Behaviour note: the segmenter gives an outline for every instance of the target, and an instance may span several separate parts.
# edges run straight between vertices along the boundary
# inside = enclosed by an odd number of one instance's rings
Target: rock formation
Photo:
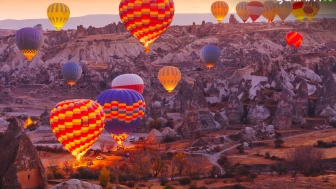
[[[100,186],[95,184],[93,184],[83,181],[76,179],[70,179],[70,180],[63,182],[54,186],[50,187],[50,189],[104,189]]]
[[[292,124],[293,111],[293,107],[291,103],[285,98],[286,99],[281,100],[278,105],[274,116],[273,119],[272,126],[273,124],[276,129],[290,129]]]
[[[43,166],[38,154],[29,138],[25,133],[22,128],[19,122],[16,118],[13,117],[6,120],[10,122],[7,130],[4,136],[0,141],[0,161],[1,159],[0,173],[1,189],[10,189],[33,188],[43,188],[47,189],[48,186],[46,174]]]
[[[148,137],[148,141],[152,144],[154,144],[161,143],[164,138],[163,137],[162,133],[161,133],[157,130],[156,129],[152,129],[150,133],[149,131]]]
[[[232,24],[237,24],[240,22],[235,18],[234,14],[231,14],[229,19],[229,23]]]
[[[255,105],[250,108],[250,109],[247,116],[247,119],[249,123],[258,124],[264,121],[270,117],[270,111],[266,108],[262,106],[259,105]]]
[[[242,117],[244,113],[244,110],[243,105],[236,94],[232,94],[229,99],[226,110],[226,114],[229,120],[229,123],[237,123],[241,122]]]
[[[326,81],[324,83],[320,93],[319,98],[316,105],[315,114],[318,115],[319,115],[322,110],[328,106],[328,105],[333,106],[336,104],[336,80],[332,73],[330,73],[325,77],[327,77]]]

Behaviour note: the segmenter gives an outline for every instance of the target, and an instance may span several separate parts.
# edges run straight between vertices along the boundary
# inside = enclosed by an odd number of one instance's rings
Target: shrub
[[[70,176],[70,178],[84,179],[88,179],[97,180],[99,176],[99,172],[96,172],[90,169],[91,168],[85,168],[81,167],[77,169],[77,173],[72,173]]]
[[[57,170],[53,173],[54,177],[54,179],[64,179],[65,178],[63,172],[59,169]]]
[[[206,189],[208,188],[204,186],[200,187],[194,186],[196,185],[192,185],[188,188],[191,189]]]
[[[169,184],[164,185],[166,186],[162,188],[164,189],[175,189],[175,187],[168,183]]]
[[[180,185],[189,185],[191,182],[191,178],[187,177],[183,177],[185,178],[181,178],[179,181]]]
[[[134,187],[135,186],[135,182],[133,181],[128,181],[126,184],[126,186],[130,187]]]
[[[103,167],[101,171],[100,172],[99,179],[100,185],[104,188],[106,187],[110,179],[110,171],[105,168],[107,167]]]
[[[240,154],[244,153],[244,148],[243,144],[240,144],[240,145],[236,147],[236,148]]]
[[[268,159],[272,158],[271,157],[269,152],[266,152],[265,154],[265,158]]]
[[[284,140],[283,140],[279,138],[277,138],[274,142],[275,148],[279,148],[283,146]]]
[[[167,178],[165,177],[161,177],[160,180],[160,185],[163,186],[164,186],[169,182]]]
[[[162,143],[167,143],[176,141],[177,140],[173,137],[167,136],[163,139]]]
[[[335,147],[335,144],[331,142],[332,143],[325,142],[322,140],[318,140],[316,144],[315,143],[314,147],[321,148],[330,148]]]

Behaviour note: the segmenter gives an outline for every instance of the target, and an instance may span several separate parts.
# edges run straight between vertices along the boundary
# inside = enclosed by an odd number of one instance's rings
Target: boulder
[[[157,119],[158,123],[158,127],[160,128],[164,128],[166,125],[168,121],[167,119],[160,117]]]
[[[164,138],[163,137],[162,133],[161,133],[157,130],[156,129],[152,129],[150,133],[148,135],[148,141],[152,144],[154,144],[161,143]]]
[[[83,181],[76,179],[70,179],[70,180],[63,182],[54,186],[50,187],[50,189],[104,189],[100,186],[95,184],[93,184]]]
[[[177,137],[177,133],[172,129],[169,127],[165,127],[161,132],[161,133],[164,138],[168,137],[172,138],[176,138]]]

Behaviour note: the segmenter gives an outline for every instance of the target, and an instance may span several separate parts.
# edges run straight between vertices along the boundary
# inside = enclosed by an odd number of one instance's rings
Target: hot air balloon
[[[47,13],[48,18],[56,30],[57,31],[61,30],[62,28],[68,20],[70,16],[70,10],[68,6],[62,3],[54,3],[48,6]]]
[[[302,43],[303,41],[303,38],[301,34],[297,32],[289,32],[286,36],[286,41],[289,46],[292,46],[293,45],[297,50]]]
[[[43,26],[40,24],[38,24],[33,27],[37,29],[42,32],[43,32]]]
[[[304,2],[294,2],[293,4],[293,8],[292,13],[300,22],[304,19],[305,15],[304,11],[303,10],[303,6]]]
[[[304,2],[303,6],[303,10],[306,16],[310,22],[311,22],[313,18],[317,15],[320,9],[320,6],[318,2],[312,1],[307,1],[309,2]]]
[[[105,129],[116,141],[120,146],[124,142],[131,132],[139,125],[145,114],[145,108],[146,106],[144,98],[141,94],[134,90],[128,89],[109,89],[102,92],[97,98],[97,102],[103,107],[105,114],[106,120]]]
[[[272,23],[277,13],[276,12],[276,3],[272,1],[268,0],[269,1],[264,2],[264,4],[263,4],[265,9],[263,13],[262,12],[262,16],[266,18],[266,20],[267,18],[269,23]]]
[[[66,100],[58,103],[52,110],[50,114],[50,123],[52,131],[55,135],[59,142],[78,160],[88,151],[97,140],[103,131],[105,122],[105,117],[104,112],[101,106],[96,102],[91,100],[85,99],[76,99],[72,100]]]
[[[111,88],[114,89],[122,88],[127,89],[131,89],[135,90],[141,94],[143,93],[144,87],[144,83],[141,77],[135,74],[122,74],[124,75],[120,75],[113,79],[112,83],[111,84]]]
[[[292,7],[292,3],[289,1],[283,1],[282,3],[278,2],[276,4],[276,10],[277,14],[280,18],[282,21],[283,23],[287,17],[291,14],[293,8]]]
[[[181,79],[181,74],[180,70],[176,67],[172,66],[166,66],[162,68],[161,68],[158,73],[158,78],[160,82],[166,90],[170,93],[173,91],[178,84]]]
[[[248,13],[254,23],[260,16],[261,16],[265,8],[264,7],[263,3],[262,3],[258,1],[250,1],[247,5],[247,7]]]
[[[63,77],[67,83],[71,86],[73,86],[80,78],[82,73],[82,69],[80,65],[76,63],[72,62],[69,62],[63,65],[61,70]]]
[[[44,40],[43,33],[41,32],[37,29],[29,27],[25,27],[27,28],[23,28],[17,31],[15,35],[16,44],[17,46],[26,58],[28,61],[32,61],[32,59],[37,53],[39,49],[43,46]]]
[[[144,52],[151,52],[149,47],[156,39],[160,37],[163,33],[169,26],[172,21],[174,14],[174,4],[173,0],[149,0],[145,1],[131,0],[121,0],[119,7],[119,11],[120,17],[125,26],[135,38],[137,38],[144,46]]]
[[[213,3],[211,7],[211,11],[214,16],[219,23],[221,23],[223,21],[227,14],[229,10],[229,7],[227,3],[223,1],[217,1]]]
[[[200,56],[201,60],[205,63],[208,69],[210,69],[216,64],[219,59],[221,53],[219,48],[217,46],[213,45],[205,45],[200,51]]]
[[[238,15],[243,21],[244,23],[248,20],[249,16],[247,9],[247,4],[249,3],[242,1],[244,2],[239,2],[236,7],[236,11]]]

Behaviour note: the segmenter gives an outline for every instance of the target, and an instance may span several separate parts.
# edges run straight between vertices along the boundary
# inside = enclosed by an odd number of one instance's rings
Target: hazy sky
[[[52,3],[56,2],[60,2],[64,3],[68,5],[71,11],[71,16],[74,17],[87,15],[94,14],[118,14],[118,8],[120,1],[118,0],[55,0],[0,0],[0,20],[9,19],[23,19],[42,18],[46,18],[46,10],[48,6]],[[210,13],[210,6],[216,0],[174,0],[175,6],[175,13]],[[335,2],[321,2],[320,4],[321,6],[320,13],[329,14],[336,14],[336,0],[332,0]],[[234,14],[235,10],[236,4],[242,0],[225,0],[229,5],[230,9],[229,12]],[[263,2],[266,0],[260,0]]]

